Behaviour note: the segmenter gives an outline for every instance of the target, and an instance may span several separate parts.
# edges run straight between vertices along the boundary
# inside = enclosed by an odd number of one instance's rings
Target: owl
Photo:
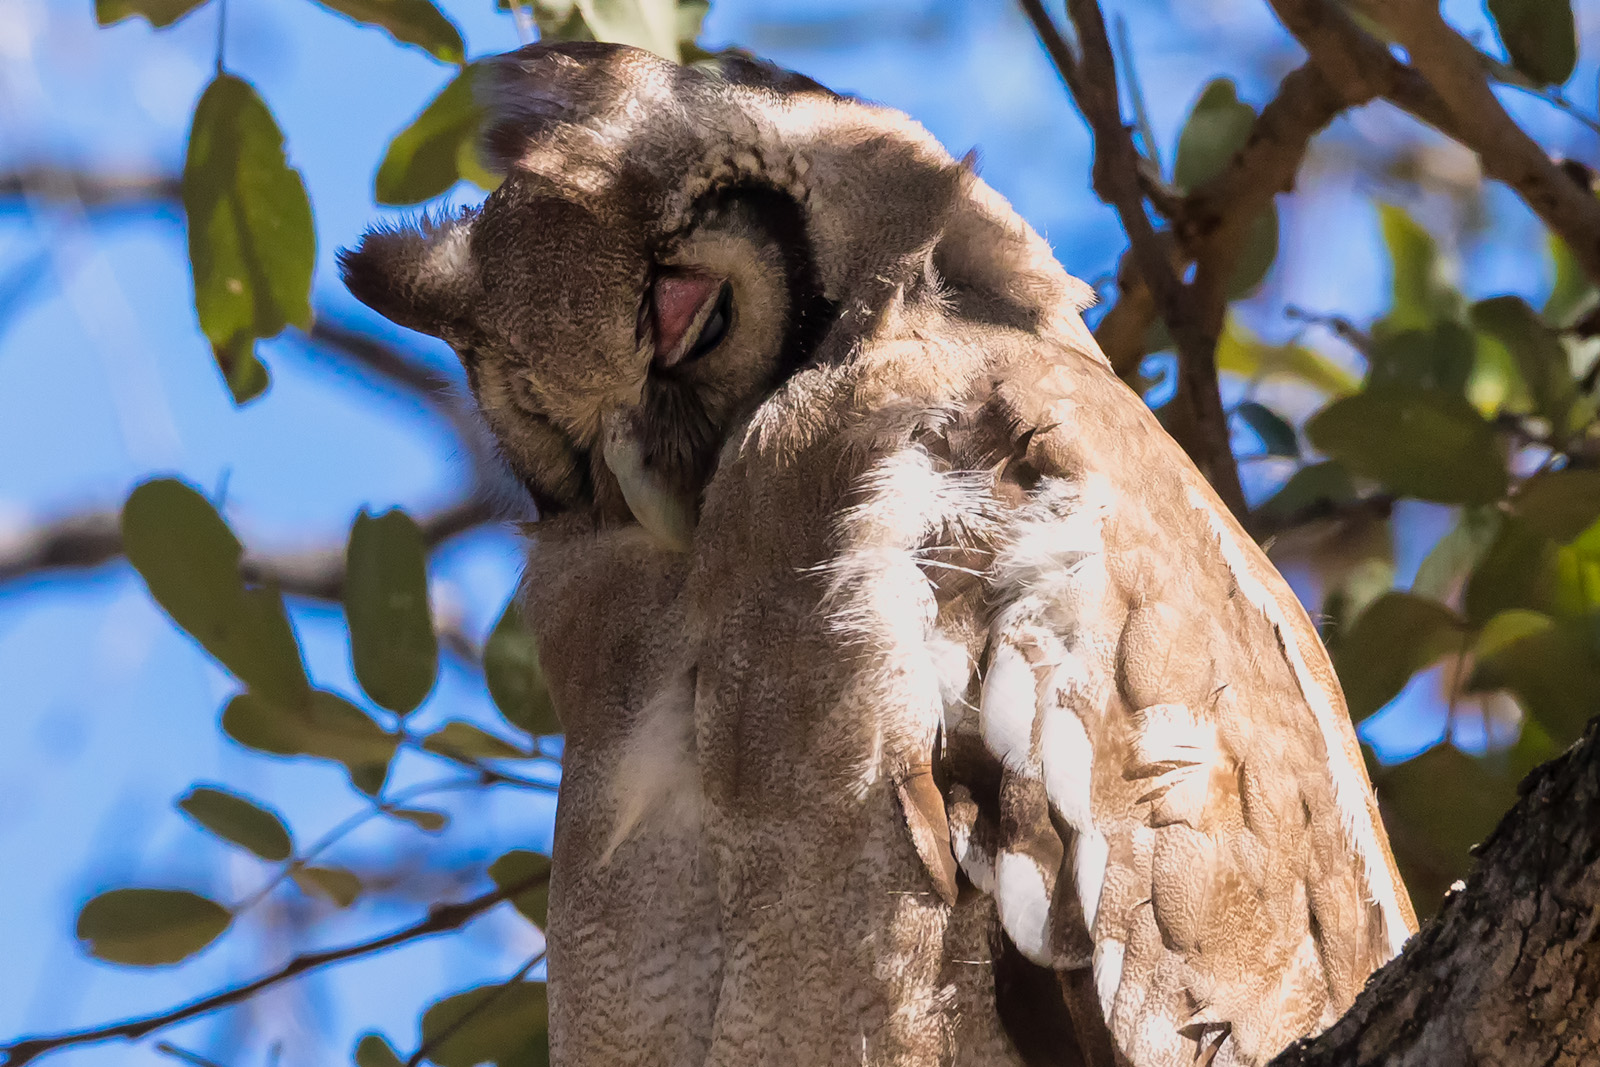
[[[835,94],[809,79],[735,56],[683,68],[631,47],[583,43],[528,47],[487,64],[485,153],[505,178],[478,209],[369,233],[341,262],[350,291],[386,317],[451,344],[503,456],[538,507],[521,595],[566,737],[547,934],[552,1060],[561,1067],[612,1065],[1254,1065],[1334,1020],[1415,928],[1339,687],[1317,635],[1291,591],[1135,393],[1116,378],[1081,319],[1090,294],[1000,197],[905,115]]]

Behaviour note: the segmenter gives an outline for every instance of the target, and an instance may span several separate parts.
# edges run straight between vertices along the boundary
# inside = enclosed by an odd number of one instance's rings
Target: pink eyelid
[[[664,273],[655,280],[652,294],[651,321],[655,336],[657,366],[671,367],[682,359],[687,348],[686,335],[709,303],[717,299],[723,283],[721,279],[699,273]]]

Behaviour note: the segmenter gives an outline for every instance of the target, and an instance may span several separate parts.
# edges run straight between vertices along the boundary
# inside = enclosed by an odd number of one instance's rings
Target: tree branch
[[[27,197],[59,201],[74,201],[89,210],[131,208],[178,201],[182,194],[181,177],[175,174],[90,172],[48,164],[36,164],[17,168],[0,174],[0,200],[19,199]]]
[[[237,1004],[266,989],[325,966],[377,953],[386,949],[459,928],[501,902],[541,885],[549,878],[547,871],[517,884],[492,891],[460,903],[435,905],[423,920],[383,936],[334,949],[298,955],[276,971],[237,986],[215,992],[168,1011],[110,1025],[52,1035],[23,1038],[0,1047],[0,1067],[20,1067],[42,1055],[68,1047],[117,1039],[136,1039],[165,1028]]]
[[[1197,260],[1204,261],[1208,291],[1217,289],[1210,279],[1219,277],[1224,288],[1244,239],[1256,218],[1270,208],[1277,193],[1291,191],[1311,139],[1346,108],[1372,98],[1351,99],[1337,89],[1314,63],[1308,63],[1286,75],[1254,123],[1245,144],[1222,172],[1168,207],[1182,267]],[[1125,271],[1119,281],[1119,298],[1101,320],[1095,336],[1120,376],[1130,377],[1145,354],[1145,337],[1158,312],[1149,290],[1137,271]],[[1220,313],[1208,308],[1204,317],[1219,321],[1214,329],[1220,333]],[[1214,308],[1218,299],[1209,293],[1198,302]]]
[[[1169,243],[1156,233],[1145,210],[1140,173],[1140,158],[1121,115],[1115,64],[1102,13],[1096,0],[1068,0],[1068,11],[1081,45],[1081,57],[1076,55],[1039,0],[1019,0],[1092,133],[1094,144],[1093,186],[1098,196],[1116,209],[1130,243],[1132,257],[1178,348],[1181,382],[1169,428],[1230,509],[1242,519],[1248,515],[1217,384],[1215,361],[1216,329],[1207,330],[1205,317],[1197,312],[1191,293],[1174,268]]]
[[[307,337],[311,355],[336,353],[335,362],[415,397],[449,423],[461,446],[472,458],[474,488],[463,500],[418,519],[428,548],[500,518],[498,483],[505,477],[476,411],[461,397],[454,379],[395,346],[322,314]],[[123,553],[119,511],[108,509],[66,517],[8,538],[0,536],[0,584],[40,572],[97,567]],[[240,567],[247,581],[274,584],[287,593],[319,599],[339,599],[344,576],[344,549],[341,545],[282,555],[247,554]]]
[[[273,583],[286,592],[318,599],[338,600],[342,595],[345,572],[345,548],[341,546],[275,556],[262,556],[247,553],[241,562],[241,573],[248,582]],[[487,500],[475,495],[434,513],[417,518],[425,546],[431,549],[459,535],[492,522],[497,518],[493,505]]]
[[[492,453],[481,419],[463,394],[456,380],[399,347],[343,322],[325,311],[319,313],[306,337],[311,343],[307,351],[311,357],[333,356],[328,361],[338,370],[353,369],[364,377],[414,397],[448,422],[464,447],[472,453],[475,471],[486,477],[489,458]]]
[[[1361,0],[1359,7],[1390,29],[1406,49],[1414,66],[1399,62],[1385,44],[1368,33],[1334,0],[1269,0],[1280,21],[1298,39],[1325,74],[1348,97],[1375,92],[1476,153],[1485,174],[1512,187],[1551,230],[1563,238],[1591,280],[1600,285],[1600,201],[1566,174],[1510,117],[1492,91],[1475,48],[1440,17],[1436,0]]]
[[[119,512],[107,510],[64,518],[0,543],[0,584],[40,572],[92,568],[123,555]],[[287,593],[321,599],[338,599],[342,593],[345,554],[342,546],[276,556],[245,555],[240,570],[248,582],[274,584]],[[496,519],[492,503],[475,495],[417,520],[429,548]]]
[[[1456,1063],[1507,1065],[1595,1062],[1600,1059],[1600,786],[1600,720],[1596,718],[1569,752],[1532,772],[1519,787],[1520,800],[1476,851],[1478,863],[1463,889],[1448,896],[1439,915],[1408,942],[1402,953],[1374,975],[1347,1014],[1321,1035],[1295,1043],[1273,1060],[1271,1067],[1404,1067]]]

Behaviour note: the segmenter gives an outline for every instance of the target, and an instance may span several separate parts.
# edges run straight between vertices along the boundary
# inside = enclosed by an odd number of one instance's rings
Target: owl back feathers
[[[843,516],[839,573],[871,593],[837,597],[843,627],[926,652],[920,679],[884,683],[911,707],[932,707],[935,692],[961,692],[924,731],[941,734],[952,793],[952,847],[969,883],[992,894],[1009,940],[1032,962],[1064,973],[1089,968],[1100,1013],[1121,1055],[1136,1064],[1262,1064],[1292,1039],[1325,1026],[1345,1010],[1370,972],[1395,953],[1416,924],[1386,845],[1344,706],[1319,642],[1289,590],[1140,403],[1091,355],[1019,336],[990,343],[1000,357],[967,400],[905,435],[862,479],[864,501]],[[949,645],[941,593],[951,552],[959,554],[984,591],[962,601],[972,684],[954,687],[933,652]],[[862,624],[866,611],[896,616],[898,630]],[[918,604],[895,614],[873,604]]]

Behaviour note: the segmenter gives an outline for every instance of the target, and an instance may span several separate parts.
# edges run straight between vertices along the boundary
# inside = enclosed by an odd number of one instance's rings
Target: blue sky
[[[0,1037],[75,1027],[165,1006],[282,961],[309,914],[295,894],[187,965],[148,973],[89,962],[71,937],[75,909],[93,891],[136,882],[188,887],[238,899],[261,881],[267,869],[201,834],[171,808],[193,780],[221,781],[274,803],[306,841],[358,808],[337,772],[316,764],[260,758],[225,740],[215,721],[232,683],[162,617],[123,564],[81,575],[0,586],[0,1003]],[[449,439],[407,402],[330,373],[289,336],[260,346],[276,382],[267,397],[239,411],[230,404],[193,317],[181,217],[167,209],[95,217],[41,205],[0,213],[0,278],[40,272],[33,296],[0,317],[0,542],[52,516],[117,505],[139,479],[173,471],[226,496],[227,514],[252,549],[279,552],[340,542],[357,507],[432,509],[462,491],[467,467]],[[715,0],[704,42],[742,44],[833,85],[910,111],[958,154],[978,146],[984,175],[1046,235],[1069,270],[1092,280],[1109,275],[1123,240],[1114,218],[1088,191],[1088,140],[1021,17],[1001,0]],[[211,73],[217,5],[157,34],[141,21],[96,29],[90,0],[0,0],[0,168],[40,159],[110,170],[178,170],[192,104]],[[253,82],[274,110],[318,213],[318,310],[402,339],[341,292],[332,257],[384,211],[371,201],[372,174],[388,140],[452,74],[450,69],[304,0],[230,0],[226,64]],[[218,1056],[247,1031],[227,1067],[263,1064],[276,1039],[284,1066],[345,1061],[359,1032],[376,1027],[410,1048],[419,1009],[436,994],[514,971],[538,940],[515,915],[494,913],[460,938],[431,942],[282,989],[249,1010],[177,1030],[175,1041]],[[1289,337],[1286,303],[1363,319],[1381,310],[1388,292],[1372,199],[1397,194],[1325,152],[1310,195],[1284,209],[1285,254],[1261,294],[1240,312],[1268,337]],[[1208,77],[1241,69],[1240,94],[1259,105],[1298,55],[1256,0],[1107,4],[1128,18],[1143,87],[1169,163],[1178,125]],[[458,817],[442,839],[391,826],[370,826],[333,855],[350,863],[405,856],[434,869],[491,859],[506,847],[547,845],[550,802],[519,794],[440,804]],[[1549,285],[1536,224],[1509,193],[1493,189],[1484,202],[1485,225],[1457,250],[1469,294],[1540,293]],[[449,546],[434,559],[434,595],[480,635],[507,598],[520,564],[510,535],[483,532]],[[297,605],[294,616],[317,682],[354,693],[339,612],[326,606]],[[487,0],[443,0],[476,56],[517,46],[514,24]],[[1380,152],[1414,138],[1410,127],[1381,108],[1336,123],[1328,144]],[[421,715],[492,719],[477,678],[451,666]],[[1508,99],[1556,149],[1592,160],[1595,139],[1578,125],[1512,93]],[[338,943],[409,921],[420,908],[366,908],[316,927],[315,936]],[[1377,736],[1396,754],[1428,743],[1443,726],[1416,697]],[[1404,576],[1448,517],[1421,505],[1408,511],[1399,553]],[[148,1051],[115,1044],[57,1055],[61,1067],[173,1062]],[[1453,220],[1451,204],[1435,197],[1418,210],[1437,230]],[[1481,9],[1453,2],[1456,24],[1483,32]],[[1584,64],[1572,95],[1593,104],[1594,68]],[[448,351],[403,337],[453,373]],[[417,781],[439,772],[417,763],[401,770]]]

